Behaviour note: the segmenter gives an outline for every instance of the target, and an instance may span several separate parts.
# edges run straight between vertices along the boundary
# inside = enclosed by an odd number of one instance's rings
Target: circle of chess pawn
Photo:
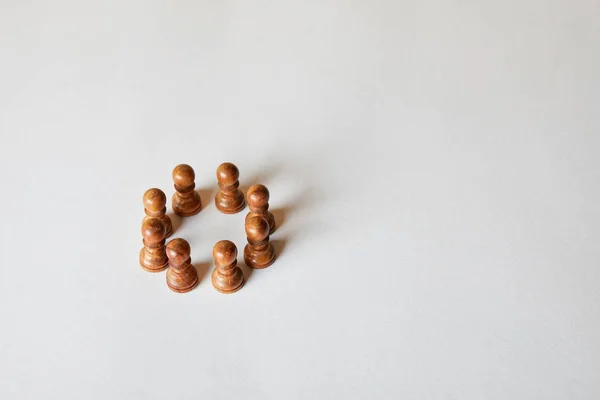
[[[199,281],[198,273],[191,263],[191,249],[189,243],[181,238],[172,239],[165,246],[166,240],[173,232],[171,219],[166,214],[166,194],[158,188],[150,188],[143,194],[144,214],[141,229],[143,246],[139,254],[139,261],[142,268],[150,272],[159,272],[166,269],[166,283],[171,290],[178,293],[188,292],[196,287]],[[244,249],[244,260],[249,267],[259,269],[268,268],[275,260],[275,252],[269,236],[275,229],[275,221],[272,213],[268,211],[270,194],[264,185],[258,184],[251,186],[248,190],[245,198],[239,187],[239,170],[234,164],[227,162],[219,166],[216,173],[219,190],[215,198],[215,204],[218,210],[226,214],[236,214],[245,208],[246,198],[250,210],[245,219],[245,229],[248,242]],[[221,240],[213,246],[213,256],[216,265],[211,277],[213,288],[222,293],[229,294],[240,290],[244,284],[244,276],[237,262],[238,250],[234,243],[228,240]],[[195,173],[191,166],[184,164],[175,166],[172,175],[175,191],[172,198],[172,208],[176,215],[185,217],[197,214],[202,208],[201,198],[195,190]]]

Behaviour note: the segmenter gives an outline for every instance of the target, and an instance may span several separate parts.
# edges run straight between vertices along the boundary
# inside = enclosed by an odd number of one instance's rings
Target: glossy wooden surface
[[[169,288],[174,291],[180,293],[190,292],[198,283],[198,275],[197,271],[191,264],[191,250],[189,244],[185,239],[177,238],[170,241],[165,248],[169,263],[169,267],[166,274],[166,281]]]
[[[172,233],[172,223],[170,217],[166,213],[166,195],[161,189],[155,188],[151,188],[146,191],[143,196],[143,200],[145,216],[144,220],[152,217],[160,219],[164,224],[166,231],[165,237],[168,238]]]
[[[176,191],[172,198],[172,208],[175,213],[180,216],[191,216],[196,214],[201,211],[202,205],[199,193],[195,191],[195,173],[192,167],[186,164],[180,164],[175,167],[172,173],[172,177],[174,182],[174,187]]]
[[[228,240],[221,240],[214,245],[213,250],[213,256],[215,263],[215,268],[212,274],[212,283],[215,289],[222,293],[228,294],[233,293],[241,289],[244,284],[244,277],[242,271],[237,265],[237,249],[234,243]]]
[[[219,189],[220,189],[215,198],[215,204],[218,210],[226,214],[234,214],[243,210],[245,206],[245,201],[244,194],[239,189],[239,170],[234,164],[227,162],[221,164],[217,169],[216,173]]]
[[[275,254],[273,246],[269,240],[269,225],[266,219],[259,216],[252,216],[246,220],[245,227],[248,243],[244,249],[244,258],[247,265],[253,268],[260,269],[270,266],[275,261]]]
[[[260,216],[266,219],[269,224],[269,233],[272,234],[275,229],[275,220],[273,214],[268,211],[270,195],[269,191],[263,184],[255,184],[249,188],[246,194],[247,201],[250,211],[246,217],[246,221],[253,216]]]
[[[139,251],[139,262],[143,269],[150,272],[158,272],[166,269],[168,265],[168,261],[165,250],[165,227],[161,220],[157,218],[149,217],[142,222],[141,231],[142,234],[144,247]]]

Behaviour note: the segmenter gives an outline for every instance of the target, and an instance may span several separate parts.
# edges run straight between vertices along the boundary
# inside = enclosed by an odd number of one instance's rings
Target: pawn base
[[[213,287],[219,292],[225,294],[230,294],[234,293],[238,291],[244,286],[245,282],[246,281],[242,281],[242,283],[236,288],[228,290],[222,289],[215,286]]]
[[[245,208],[245,204],[243,201],[240,206],[234,209],[227,208],[223,208],[217,201],[215,204],[218,210],[223,213],[228,214],[234,214],[238,213],[244,209]]]
[[[213,270],[211,277],[212,283],[214,288],[219,292],[225,294],[229,294],[234,293],[240,290],[245,284],[245,280],[241,271],[239,267],[235,267],[238,268],[235,275],[228,279],[220,276],[218,269]],[[238,280],[235,278],[236,274],[239,278],[239,282],[237,286],[232,286],[224,287],[224,285],[230,285],[232,281]]]
[[[238,191],[237,193],[230,195],[225,195],[221,192],[217,193],[215,197],[215,204],[217,209],[221,212],[227,214],[235,214],[243,210],[246,206],[245,199],[241,191]]]
[[[257,269],[263,269],[268,267],[274,263],[275,259],[275,254],[273,249],[272,244],[269,243],[268,250],[259,252],[252,249],[247,244],[244,250],[244,259],[247,265],[252,268]]]
[[[144,263],[145,259],[144,254],[145,253],[143,247],[140,251],[139,255],[139,259],[140,265],[144,270],[150,272],[155,273],[163,271],[167,268],[168,268],[168,261],[163,265],[149,265]]]
[[[167,270],[166,279],[167,286],[173,291],[179,293],[183,293],[188,292],[195,288],[199,282],[197,271],[190,263],[191,257],[186,262],[187,267],[180,269],[176,269],[172,267]]]
[[[192,290],[198,285],[199,281],[199,280],[197,277],[190,287],[183,287],[185,288],[171,286],[167,280],[167,284],[170,290],[171,290],[178,293],[184,293],[188,292]]]
[[[172,198],[172,208],[175,214],[183,217],[192,216],[200,212],[202,208],[202,204],[201,199],[198,192],[193,192],[193,198],[186,198],[182,199],[176,192]]]

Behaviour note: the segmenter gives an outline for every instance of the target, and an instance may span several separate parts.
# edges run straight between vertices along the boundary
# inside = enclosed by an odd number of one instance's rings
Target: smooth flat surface
[[[4,399],[513,399],[598,399],[600,395],[600,114],[600,9],[597,1],[419,2],[361,1],[154,1],[5,1],[0,1],[0,253],[0,397]],[[280,228],[272,237],[279,255],[274,265],[251,273],[241,292],[223,296],[211,287],[211,247],[222,238],[236,242],[242,263],[244,213],[224,216],[214,206],[216,166],[230,160],[240,167],[242,187],[261,182],[269,187]],[[205,209],[193,218],[175,219],[175,235],[187,239],[202,280],[193,292],[178,295],[167,288],[164,273],[150,274],[138,267],[143,191],[159,186],[172,197],[171,169],[180,162],[194,166]]]

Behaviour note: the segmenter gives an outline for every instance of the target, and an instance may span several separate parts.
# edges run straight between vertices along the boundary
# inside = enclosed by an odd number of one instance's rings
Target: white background
[[[598,399],[600,395],[600,196],[600,3],[596,1],[96,1],[0,1],[0,266],[0,399],[17,399]],[[211,248],[220,239],[231,239],[243,253],[245,212],[228,217],[214,209],[215,168],[223,161],[235,162],[241,171],[241,185],[267,184],[280,227],[273,236],[279,258],[269,269],[252,271],[242,291],[227,296],[213,290]],[[167,289],[164,274],[145,273],[138,265],[143,191],[156,186],[172,195],[171,169],[180,162],[194,166],[205,207],[198,216],[175,220],[175,235],[188,240],[202,281],[194,291],[181,295]]]

